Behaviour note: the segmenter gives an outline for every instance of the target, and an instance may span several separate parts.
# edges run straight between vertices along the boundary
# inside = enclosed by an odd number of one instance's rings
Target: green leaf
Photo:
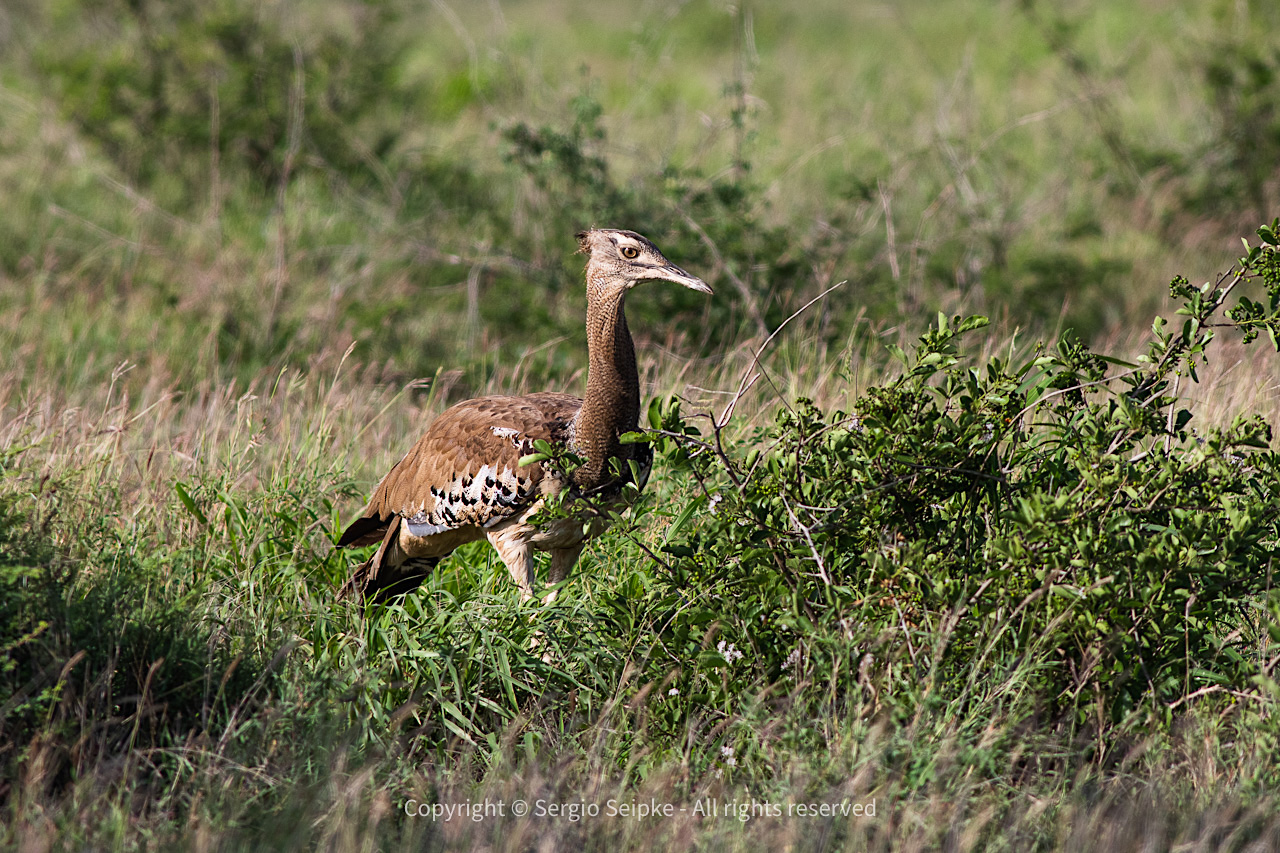
[[[180,501],[183,505],[194,518],[203,525],[208,525],[207,518],[191,495],[184,483],[180,482],[175,482],[174,487]]]
[[[705,500],[703,496],[699,495],[686,503],[677,516],[666,530],[664,540],[668,543],[681,532]]]

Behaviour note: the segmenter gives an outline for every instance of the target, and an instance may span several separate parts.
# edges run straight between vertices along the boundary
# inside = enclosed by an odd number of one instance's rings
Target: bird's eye
[[[637,248],[630,246],[624,246],[619,249],[623,257],[630,260],[637,258],[639,254],[639,250]]]

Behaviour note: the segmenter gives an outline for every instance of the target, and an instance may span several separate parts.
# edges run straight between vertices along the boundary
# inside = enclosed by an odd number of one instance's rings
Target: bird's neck
[[[634,347],[624,313],[625,290],[592,287],[593,282],[588,281],[587,331],[589,362],[586,395],[575,426],[575,443],[588,461],[574,474],[578,485],[584,488],[592,488],[605,482],[609,475],[609,459],[622,455],[619,435],[637,429],[640,405],[638,377]]]

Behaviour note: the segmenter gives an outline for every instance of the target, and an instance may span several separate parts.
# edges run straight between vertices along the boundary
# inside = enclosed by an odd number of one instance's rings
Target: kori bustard
[[[607,493],[624,485],[615,473],[638,469],[642,486],[653,456],[647,444],[622,444],[618,437],[637,428],[640,411],[639,383],[633,343],[623,310],[626,293],[639,282],[658,280],[673,282],[703,293],[713,293],[706,283],[671,263],[647,238],[628,230],[594,229],[577,234],[581,253],[586,253],[588,371],[585,398],[554,392],[476,398],[454,405],[434,420],[421,438],[378,484],[363,515],[349,525],[338,542],[338,547],[382,544],[370,559],[358,567],[339,593],[383,601],[417,587],[440,560],[465,543],[488,538],[526,599],[533,596],[534,551],[550,551],[549,582],[563,581],[583,549],[586,537],[600,532],[597,524],[585,533],[582,519],[562,518],[540,523],[535,517],[547,497],[569,487],[581,493]],[[567,484],[543,463],[518,464],[540,438],[586,459]]]

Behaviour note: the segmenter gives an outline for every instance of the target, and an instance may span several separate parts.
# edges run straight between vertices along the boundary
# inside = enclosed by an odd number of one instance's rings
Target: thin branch
[[[760,357],[763,352],[780,332],[793,320],[835,290],[847,283],[846,279],[827,288],[807,302],[782,322],[765,340],[752,356],[752,363],[743,374],[738,390],[733,398],[725,409],[720,420],[714,421],[719,428],[725,426],[738,402],[748,389],[760,377],[751,375],[753,370],[758,367],[761,373],[766,373],[760,361]]]
[[[810,530],[801,523],[786,498],[785,494],[780,494],[785,508],[795,527],[803,536],[810,550],[818,570],[818,575],[825,585],[830,586],[832,582],[827,572],[823,561],[810,534]]]

